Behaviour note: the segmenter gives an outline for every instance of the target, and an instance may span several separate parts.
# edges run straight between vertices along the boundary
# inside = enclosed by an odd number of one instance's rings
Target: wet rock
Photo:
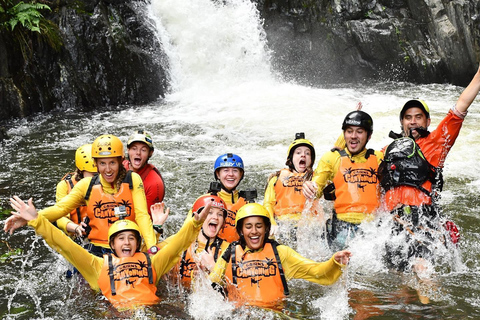
[[[459,1],[437,0],[422,1],[410,0],[329,0],[311,1],[289,0],[259,0],[258,5],[263,17],[269,46],[273,51],[273,65],[287,78],[311,85],[325,85],[335,83],[371,81],[407,81],[420,83],[447,82],[466,86],[477,69],[480,58],[480,3],[473,1]]]
[[[30,57],[24,60],[13,35],[4,31],[0,33],[0,58],[2,62],[0,69],[0,120],[12,117],[23,117],[38,112],[45,112],[54,109],[76,109],[89,110],[110,106],[133,104],[142,104],[154,101],[162,97],[168,88],[165,70],[168,66],[162,46],[151,27],[151,23],[145,10],[146,3],[142,1],[61,1],[51,5],[52,13],[45,16],[58,24],[63,45],[59,51],[55,50],[33,32],[29,34],[32,51]]]

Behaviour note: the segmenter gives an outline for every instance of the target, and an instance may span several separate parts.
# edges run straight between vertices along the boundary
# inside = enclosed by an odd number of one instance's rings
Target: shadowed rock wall
[[[259,0],[258,4],[263,17],[269,45],[273,52],[273,61],[275,68],[288,78],[312,85],[323,85],[331,83],[339,83],[383,80],[406,81],[421,83],[440,83],[447,82],[459,85],[467,85],[477,69],[480,58],[480,2],[459,0],[327,0]]]
[[[44,16],[58,24],[63,46],[57,53],[33,32],[29,32],[32,52],[29,58],[25,60],[20,52],[18,41],[11,32],[3,30],[0,35],[0,118],[23,117],[38,112],[44,112],[57,108],[62,109],[73,108],[89,110],[99,107],[129,104],[141,104],[154,101],[163,95],[167,89],[167,78],[164,68],[167,64],[161,44],[150,27],[152,23],[145,12],[146,3],[141,1],[92,1],[65,1],[50,3],[53,12]]]

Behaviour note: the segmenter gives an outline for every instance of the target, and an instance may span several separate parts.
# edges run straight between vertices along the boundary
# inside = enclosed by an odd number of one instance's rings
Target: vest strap
[[[273,251],[274,251],[275,258],[277,261],[278,266],[281,280],[284,288],[284,293],[286,296],[289,295],[289,291],[285,275],[278,252],[277,248],[278,244],[276,241],[268,241],[271,243]]]
[[[148,269],[149,284],[153,284],[153,276],[151,260],[149,254],[148,254],[144,252],[143,253],[145,256],[147,261]]]
[[[107,255],[109,272],[108,273],[110,280],[110,284],[111,288],[112,296],[116,296],[116,292],[114,280],[112,256],[111,253],[108,253]]]

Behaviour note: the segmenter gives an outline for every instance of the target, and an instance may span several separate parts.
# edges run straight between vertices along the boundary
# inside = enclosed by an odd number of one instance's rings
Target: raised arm
[[[465,113],[472,103],[478,94],[480,90],[480,66],[470,83],[465,89],[460,96],[456,104],[456,110],[462,113]]]

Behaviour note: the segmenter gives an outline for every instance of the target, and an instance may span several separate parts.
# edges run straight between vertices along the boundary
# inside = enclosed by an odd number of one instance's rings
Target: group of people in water
[[[75,158],[77,170],[66,175],[57,185],[56,204],[37,212],[32,199],[25,201],[16,196],[11,197],[12,215],[5,222],[4,230],[11,233],[27,224],[76,268],[94,290],[99,290],[117,309],[158,303],[157,285],[162,275],[169,273],[187,288],[192,288],[192,281],[201,274],[207,274],[214,289],[236,304],[280,308],[289,292],[287,281],[296,277],[324,285],[334,284],[341,275],[351,256],[348,246],[349,240],[361,234],[360,225],[366,221],[372,221],[381,210],[390,212],[393,220],[392,235],[404,238],[409,250],[393,245],[387,245],[385,260],[389,266],[398,270],[420,272],[433,262],[431,242],[440,233],[448,236],[444,239],[455,244],[460,236],[454,222],[444,220],[438,205],[438,199],[442,186],[442,171],[447,154],[457,138],[468,109],[480,90],[480,67],[471,82],[435,130],[429,133],[430,109],[424,101],[416,99],[407,101],[400,112],[401,134],[390,133],[394,141],[382,150],[370,150],[367,145],[373,134],[373,118],[360,109],[348,113],[342,124],[342,134],[333,149],[322,155],[314,171],[315,148],[302,132],[297,134],[287,153],[286,167],[273,174],[268,180],[263,205],[255,202],[255,192],[237,190],[246,172],[241,156],[229,152],[219,156],[213,166],[214,179],[207,192],[194,202],[180,230],[172,235],[165,235],[162,227],[170,212],[164,205],[165,185],[159,170],[149,163],[154,147],[151,135],[141,130],[133,133],[127,141],[128,158],[124,158],[124,145],[118,137],[108,134],[100,136],[91,144],[78,147]],[[325,222],[326,236],[334,254],[328,261],[318,262],[306,258],[287,245],[278,242],[281,221],[300,221],[304,213],[319,214],[311,203],[322,198],[333,201],[333,212]],[[85,239],[80,244],[75,238]]]

